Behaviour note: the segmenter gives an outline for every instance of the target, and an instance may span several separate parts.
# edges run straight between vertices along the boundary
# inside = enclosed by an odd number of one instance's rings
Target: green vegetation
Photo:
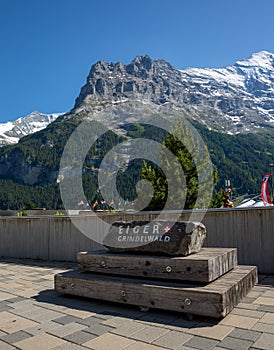
[[[12,163],[11,170],[1,175],[0,182],[0,209],[14,209],[23,211],[31,207],[42,207],[47,209],[62,210],[63,206],[56,178],[59,170],[59,164],[64,147],[70,135],[80,123],[79,119],[59,119],[43,130],[30,136],[22,138],[18,144],[0,148],[0,168],[3,169],[6,165],[6,158]],[[227,135],[208,130],[197,122],[192,122],[207,146],[214,166],[214,181],[216,185],[211,205],[217,208],[222,203],[224,183],[225,179],[230,179],[234,197],[246,194],[259,193],[261,184],[262,176],[269,171],[269,164],[274,162],[274,136],[273,131],[267,131],[250,134]],[[173,169],[178,186],[178,198],[184,194],[186,198],[185,208],[193,208],[198,192],[197,174],[203,163],[194,165],[192,157],[186,148],[173,136],[167,135],[166,131],[150,126],[131,124],[124,127],[128,137],[151,139],[164,144],[178,159],[184,171],[187,185],[187,194],[181,180],[176,174],[178,169]],[[159,167],[145,159],[136,159],[119,171],[116,180],[117,189],[121,196],[130,202],[137,198],[136,185],[142,177],[150,180],[154,187],[155,193],[149,208],[163,207],[166,199],[166,180]],[[92,204],[98,196],[97,170],[104,156],[116,145],[125,140],[125,136],[116,135],[113,131],[108,131],[99,138],[92,146],[83,162],[83,186],[86,197]],[[28,185],[24,183],[22,173],[26,165],[32,166],[43,167],[43,174],[34,185]],[[80,141],[71,148],[71,162],[76,161],[82,150]],[[159,155],[159,164],[164,164],[168,168],[166,161],[163,156]],[[92,127],[100,132],[100,124],[93,122]],[[75,192],[74,205],[85,198],[79,198]],[[200,159],[205,158],[200,153]],[[173,198],[175,204],[177,199]]]
[[[210,166],[210,160],[207,156],[207,149],[200,138],[192,132],[188,125],[184,125],[179,120],[171,132],[165,139],[163,144],[177,159],[177,163],[171,162],[162,152],[160,155],[159,167],[145,162],[142,171],[142,178],[150,181],[154,189],[154,195],[147,209],[152,210],[159,210],[163,209],[168,197],[171,203],[170,209],[182,209],[182,205],[184,209],[203,208],[208,207],[211,201],[212,192],[210,184],[217,181],[217,171]],[[161,170],[165,168],[165,173],[172,174],[172,178],[168,180]],[[170,191],[170,186],[177,188],[173,195]],[[170,180],[174,183],[169,184]],[[183,175],[180,170],[183,169]]]
[[[261,183],[264,174],[269,172],[269,164],[274,162],[274,131],[262,131],[255,134],[253,133],[232,135],[222,134],[209,130],[197,123],[193,123],[203,138],[209,149],[212,162],[218,169],[218,175],[219,179],[217,185],[217,191],[224,187],[225,179],[230,179],[231,185],[235,196],[247,194],[255,194],[260,192]]]

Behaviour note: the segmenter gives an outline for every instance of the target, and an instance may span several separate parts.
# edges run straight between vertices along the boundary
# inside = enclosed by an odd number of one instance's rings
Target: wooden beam
[[[163,279],[187,281],[204,282],[210,282],[218,278],[227,272],[233,269],[237,264],[237,250],[233,248],[203,248],[200,252],[184,257],[153,256],[136,254],[124,254],[110,253],[105,251],[85,252],[78,253],[77,259],[79,269],[92,272],[116,275],[124,275],[145,278],[159,278]]]
[[[203,315],[218,318],[222,318],[229,313],[257,282],[257,268],[253,266],[239,266],[213,282],[203,285],[199,285],[195,284],[163,281],[142,280],[133,278],[113,277],[106,275],[93,274],[86,272],[68,272],[55,275],[55,287],[56,291],[63,293],[85,297],[139,306],[193,314]]]

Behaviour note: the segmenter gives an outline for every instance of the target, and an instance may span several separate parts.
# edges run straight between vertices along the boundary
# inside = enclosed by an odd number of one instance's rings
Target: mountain
[[[36,110],[25,117],[22,117],[12,122],[0,123],[0,146],[8,145],[17,143],[21,137],[37,132],[45,128],[49,124],[58,118],[63,113],[45,114],[41,113]]]
[[[198,131],[207,145],[214,165],[218,168],[219,178],[217,189],[223,188],[225,179],[230,179],[235,194],[258,193],[263,174],[268,171],[268,165],[274,161],[274,55],[265,51],[253,54],[249,59],[236,62],[233,66],[222,68],[189,68],[177,70],[164,60],[153,60],[148,56],[137,56],[130,64],[98,62],[91,67],[86,83],[82,88],[72,110],[60,116],[40,131],[21,137],[18,143],[0,148],[0,208],[21,208],[32,202],[38,207],[60,208],[62,204],[58,185],[60,160],[70,135],[83,120],[94,120],[107,126],[109,131],[94,143],[83,162],[83,185],[90,200],[94,198],[98,183],[98,169],[104,156],[115,146],[129,138],[150,138],[154,136],[154,141],[161,142],[164,136],[159,133],[159,139],[155,138],[155,130],[138,125],[138,116],[158,116],[158,110],[169,116],[182,115],[189,119]],[[123,197],[133,201],[137,175],[133,164],[130,170],[123,168],[116,183],[123,192]],[[71,161],[67,169],[76,175],[82,146],[80,142],[75,142],[71,150]],[[21,131],[13,135],[9,129],[7,137],[23,136]],[[76,206],[82,199],[75,192],[75,200]],[[127,153],[127,145],[125,141],[123,150]],[[25,129],[30,128],[30,122],[25,125]],[[94,128],[99,128],[99,124],[93,123]],[[88,141],[90,135],[83,135]]]
[[[274,54],[265,51],[261,51],[252,55],[249,59],[239,61],[230,67],[220,68],[188,68],[181,70],[177,70],[164,60],[153,60],[148,56],[137,56],[130,64],[116,63],[98,62],[92,66],[86,83],[82,88],[79,96],[76,100],[73,112],[77,114],[83,111],[91,113],[98,109],[100,105],[118,104],[133,100],[158,105],[164,105],[168,108],[181,110],[184,114],[214,130],[233,134],[237,133],[254,132],[262,128],[273,129],[274,125]]]

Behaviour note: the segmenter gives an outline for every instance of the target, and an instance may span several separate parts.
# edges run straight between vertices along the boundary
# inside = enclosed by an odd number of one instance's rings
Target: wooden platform
[[[237,250],[232,248],[203,248],[200,252],[184,257],[152,256],[136,254],[124,254],[110,253],[105,251],[85,252],[79,252],[77,258],[79,269],[87,271],[106,274],[130,276],[145,278],[157,278],[173,280],[203,282],[210,282],[218,278],[232,269],[237,266]]]
[[[227,273],[213,282],[205,284],[199,284],[153,280],[119,277],[121,276],[112,277],[108,275],[89,273],[91,272],[69,272],[55,275],[55,288],[58,292],[97,299],[152,308],[157,308],[172,311],[177,311],[191,314],[195,314],[221,318],[228,314],[251,289],[257,281],[257,268],[253,266],[237,266],[231,271]]]

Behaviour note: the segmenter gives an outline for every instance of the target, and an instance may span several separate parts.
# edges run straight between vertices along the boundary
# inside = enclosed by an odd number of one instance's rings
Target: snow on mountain
[[[202,123],[211,129],[230,134],[250,132],[255,132],[260,129],[274,128],[274,54],[266,51],[262,51],[253,54],[247,59],[240,60],[228,67],[218,68],[188,68],[181,70],[177,70],[164,60],[153,60],[148,56],[136,56],[130,64],[116,63],[98,62],[91,67],[86,83],[81,89],[80,93],[76,100],[73,110],[67,114],[67,119],[73,115],[92,114],[106,106],[124,104],[128,101],[139,101],[145,104],[154,106],[158,105],[177,110],[181,110],[183,114]],[[21,137],[40,130],[56,119],[61,114],[45,114],[34,112],[24,118],[20,118],[14,122],[0,124],[0,145],[16,143]]]
[[[17,143],[21,137],[34,133],[43,129],[47,127],[51,123],[64,113],[45,114],[35,111],[24,117],[22,117],[12,122],[0,123],[0,146]]]
[[[180,71],[182,76],[182,81],[189,85],[188,95],[195,99],[195,103],[192,107],[197,114],[208,116],[207,122],[213,122],[220,129],[228,133],[255,131],[255,129],[273,127],[274,119],[274,54],[266,51],[254,53],[249,59],[237,61],[234,65],[223,68],[187,68]]]
[[[220,68],[188,68],[181,70],[177,70],[164,60],[153,60],[148,56],[137,56],[130,64],[116,63],[98,62],[92,66],[85,85],[81,89],[80,94],[76,100],[73,113],[77,114],[83,112],[91,114],[102,106],[118,104],[124,101],[140,101],[147,104],[162,105],[179,110],[185,115],[202,123],[211,129],[229,134],[255,132],[262,128],[274,128],[274,54],[266,51],[262,51],[253,54],[250,58],[238,61],[232,66]]]
[[[222,68],[188,68],[181,70],[183,78],[188,77],[192,79],[197,82],[204,83],[209,83],[210,81],[214,81],[219,84],[231,85],[240,88],[245,88],[245,84],[249,77],[256,75],[260,75],[260,79],[266,81],[270,80],[262,74],[266,74],[271,80],[271,77],[274,78],[274,54],[265,51],[261,51],[252,55],[249,59],[237,61],[233,66]]]

